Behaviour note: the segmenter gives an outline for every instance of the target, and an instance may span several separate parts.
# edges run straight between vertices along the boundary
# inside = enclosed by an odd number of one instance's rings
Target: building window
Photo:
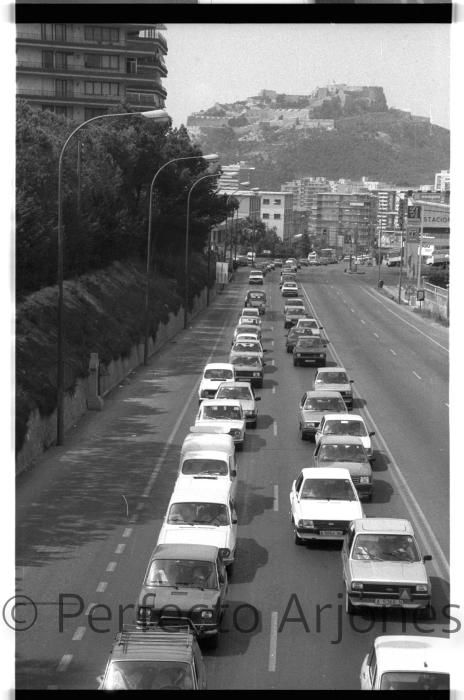
[[[85,54],[84,64],[86,68],[102,69],[111,70],[118,70],[119,66],[119,56],[114,55]]]
[[[59,41],[66,41],[66,24],[51,24],[47,23],[41,25],[41,38],[46,40]]]
[[[281,205],[281,199],[274,199],[274,205]]]
[[[85,95],[108,96],[119,96],[119,85],[120,84],[116,83],[93,81],[85,81]]]
[[[270,204],[270,200],[268,199],[263,199],[263,205],[268,205]]]
[[[67,96],[70,94],[71,90],[71,86],[68,80],[55,80],[55,92],[56,96]]]
[[[42,52],[42,67],[45,69],[49,68],[47,69],[53,68],[54,63],[52,62],[54,61],[53,56],[53,51],[49,51],[47,50]]]
[[[85,26],[84,30],[84,34],[85,40],[94,41],[113,43],[119,42],[119,29],[115,28],[92,26]]]
[[[273,220],[280,220],[281,218],[281,214],[274,214],[273,218],[275,219]]]
[[[262,216],[263,219],[269,219],[270,217],[268,213],[263,213]]]

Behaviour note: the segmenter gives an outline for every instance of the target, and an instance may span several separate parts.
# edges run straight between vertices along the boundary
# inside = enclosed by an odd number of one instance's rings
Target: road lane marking
[[[133,528],[125,528],[123,532],[122,537],[127,538],[132,534]]]
[[[414,370],[413,373],[420,381],[422,378],[422,377],[415,372]]]
[[[398,354],[392,349],[390,349],[390,352],[395,356]]]
[[[276,483],[274,486],[274,500],[273,507],[274,511],[278,511],[278,504],[279,506],[278,499],[278,486]]]
[[[449,409],[449,404],[445,402],[445,404]]]
[[[123,543],[119,543],[121,544],[118,544],[114,552],[116,554],[121,554],[124,552],[126,545]]]
[[[273,347],[274,343],[274,340],[271,340],[271,344]]]
[[[92,610],[96,607],[97,607],[97,604],[95,603],[91,603],[87,608],[84,614],[86,616],[88,616]]]
[[[78,626],[72,638],[72,641],[81,641],[86,631],[86,627],[82,626],[79,627]]]
[[[96,592],[103,593],[106,589],[108,584],[104,581],[103,581],[99,583],[97,587]]]
[[[366,323],[366,321],[362,319],[361,318],[361,323],[365,325]]]
[[[412,328],[442,349],[449,354],[449,349],[442,345],[437,341],[433,338],[421,330],[419,328],[402,317],[380,301],[377,296],[374,295],[367,290],[363,288],[361,289],[366,293],[372,298],[376,300],[379,304],[397,318]]]
[[[353,313],[355,313],[355,309],[351,308],[350,307],[350,311]]]
[[[377,338],[379,338],[379,335],[375,332],[372,334]]]
[[[277,437],[277,425],[276,421],[274,421],[273,426],[273,432],[275,437]]]
[[[143,509],[144,508],[144,504],[141,502],[139,502],[136,507],[136,510],[139,511]]]
[[[65,654],[61,659],[57,668],[57,672],[62,672],[66,670],[70,663],[74,655],[70,654]]]
[[[271,614],[270,644],[269,653],[269,661],[268,668],[269,672],[275,672],[276,668],[277,641],[278,619],[278,612],[274,610]]]
[[[271,361],[271,365],[274,365],[275,364],[275,360],[273,358]]]
[[[276,389],[275,385],[272,389],[272,393],[274,394],[276,393]]]
[[[110,561],[106,568],[106,572],[114,572],[115,568],[116,570],[117,562],[113,561],[111,563]]]

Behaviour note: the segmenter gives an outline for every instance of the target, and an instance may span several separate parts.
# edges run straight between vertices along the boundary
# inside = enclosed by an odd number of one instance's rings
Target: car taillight
[[[151,616],[151,608],[143,606],[139,606],[138,608],[137,615],[137,619],[143,622],[146,622],[150,620]]]

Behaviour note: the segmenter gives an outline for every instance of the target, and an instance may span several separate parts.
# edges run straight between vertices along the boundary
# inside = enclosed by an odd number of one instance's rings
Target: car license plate
[[[320,533],[321,536],[343,536],[343,534],[342,530],[321,530]]]
[[[374,604],[380,606],[401,606],[402,602],[398,599],[374,599]]]

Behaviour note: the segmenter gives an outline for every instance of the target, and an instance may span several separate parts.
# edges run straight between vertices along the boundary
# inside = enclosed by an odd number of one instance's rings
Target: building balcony
[[[18,88],[17,95],[26,99],[42,100],[55,100],[61,102],[78,102],[103,104],[107,103],[116,104],[126,99],[124,95],[103,95],[87,94],[81,90],[70,90],[66,91],[54,90],[48,90],[32,88]],[[127,102],[131,100],[126,96]]]
[[[148,52],[152,53],[156,51],[156,49],[160,47],[167,53],[167,42],[164,36],[157,30],[152,37],[144,37],[128,35],[126,37],[125,48],[134,52]]]

